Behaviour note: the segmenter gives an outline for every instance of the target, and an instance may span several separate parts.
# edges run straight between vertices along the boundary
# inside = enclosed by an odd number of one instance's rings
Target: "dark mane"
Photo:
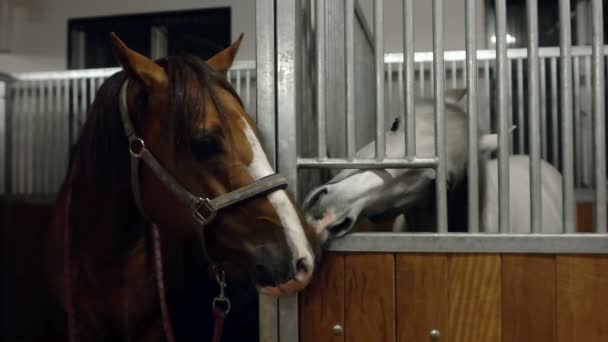
[[[98,90],[76,144],[72,152],[71,163],[76,162],[81,183],[96,193],[106,191],[129,174],[129,154],[118,105],[120,88],[127,77],[123,70],[109,77]],[[216,85],[228,91],[242,104],[241,100],[224,76],[210,68],[204,60],[193,56],[183,55],[184,56],[167,57],[156,62],[167,71],[169,82],[169,114],[173,119],[169,128],[174,131],[176,151],[187,149],[193,133],[191,129],[193,123],[205,115],[206,95],[210,96],[220,115],[224,118],[224,112],[214,87]],[[146,97],[143,93],[129,112],[137,131],[141,133],[141,123],[146,107]]]

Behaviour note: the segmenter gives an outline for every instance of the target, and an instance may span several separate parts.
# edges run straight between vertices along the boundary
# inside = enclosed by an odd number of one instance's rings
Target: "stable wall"
[[[237,59],[242,60],[250,60],[255,58],[255,0],[177,0],[173,1],[157,0],[128,1],[122,0],[52,0],[8,0],[11,5],[9,17],[11,21],[9,25],[9,53],[0,53],[0,71],[11,72],[62,70],[67,67],[67,23],[69,18],[135,13],[139,13],[230,6],[232,10],[232,34],[234,38],[241,32],[245,32],[246,36]],[[464,50],[464,8],[465,0],[444,1],[445,24],[445,49],[450,50]],[[385,0],[384,5],[384,29],[385,49],[386,53],[402,51],[402,0]],[[432,45],[431,0],[414,0],[415,44],[416,51],[431,51]],[[480,48],[485,47],[485,9],[483,0],[478,0],[478,27]],[[371,30],[373,0],[359,0]]]

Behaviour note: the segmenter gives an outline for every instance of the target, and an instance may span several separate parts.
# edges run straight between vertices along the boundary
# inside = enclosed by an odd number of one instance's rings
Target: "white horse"
[[[365,215],[372,221],[388,218],[392,219],[403,214],[397,221],[396,230],[403,230],[406,220],[408,231],[434,231],[436,219],[435,204],[435,169],[374,169],[343,170],[327,183],[312,190],[304,201],[306,220],[317,228],[323,239],[338,237],[349,232],[360,215]],[[466,90],[448,90],[446,94],[445,116],[446,138],[446,162],[448,197],[448,224],[451,231],[466,231],[468,225],[467,210],[467,170],[467,116],[459,103],[465,95]],[[490,153],[497,149],[497,135],[478,132],[479,144],[480,231],[498,232],[498,168],[496,159],[489,159]],[[510,230],[513,234],[530,232],[529,157],[521,155],[510,156]],[[544,160],[541,165],[542,178],[542,207],[543,233],[562,232],[561,174]],[[421,158],[435,156],[434,131],[434,108],[432,100],[420,100],[416,103],[416,155]],[[402,158],[405,151],[403,126],[386,132],[386,158]],[[358,151],[356,158],[373,158],[375,142],[371,142]]]

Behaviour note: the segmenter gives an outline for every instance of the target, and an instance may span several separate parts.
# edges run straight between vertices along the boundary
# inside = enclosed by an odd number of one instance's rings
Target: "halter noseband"
[[[220,210],[259,195],[265,194],[287,188],[287,181],[281,174],[273,174],[255,181],[245,186],[212,199],[194,195],[179,184],[175,178],[163,167],[146,147],[143,139],[137,136],[128,113],[127,102],[128,79],[123,83],[120,93],[119,106],[125,133],[128,139],[131,162],[131,179],[133,196],[136,204],[142,215],[146,216],[141,199],[139,180],[139,160],[143,161],[154,173],[176,196],[182,202],[192,210],[195,222],[199,228],[203,228],[212,221]]]

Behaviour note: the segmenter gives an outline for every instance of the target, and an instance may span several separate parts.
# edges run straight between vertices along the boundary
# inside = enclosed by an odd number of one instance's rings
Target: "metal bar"
[[[537,0],[527,0],[527,8],[528,44],[529,57],[528,58],[528,112],[529,136],[530,176],[531,215],[530,220],[533,234],[542,232],[542,220],[541,173],[541,119],[539,109],[539,91],[544,92],[544,85],[539,87],[539,81],[538,32],[538,9]],[[540,98],[544,105],[544,93]],[[544,74],[540,81],[543,85]]]
[[[26,135],[27,130],[23,129],[23,123],[25,119],[25,108],[27,108],[26,89],[23,85],[23,81],[16,83],[17,98],[15,102],[15,106],[13,110],[13,126],[10,128],[13,130],[15,138],[11,150],[13,158],[13,162],[15,165],[12,175],[13,179],[13,194],[20,193],[24,190],[21,186],[24,175],[25,163],[24,152],[19,150],[25,146]]]
[[[466,88],[467,86],[467,80],[466,76],[468,71],[467,70],[467,66],[466,57],[465,59],[462,63],[463,72],[462,75],[463,75],[462,82],[462,86]],[[474,53],[475,55],[476,57],[476,53]]]
[[[315,4],[316,24],[316,55],[317,75],[316,79],[317,113],[317,159],[322,160],[327,158],[327,139],[326,118],[325,79],[326,75],[325,50],[326,25],[325,20],[325,9],[323,0],[316,0]]]
[[[513,100],[513,95],[512,72],[512,60],[507,58],[507,84],[508,102],[509,102],[508,106],[509,118],[508,127],[513,127],[514,123],[514,112],[512,98]],[[513,154],[514,152],[515,139],[513,139],[511,133],[509,137],[510,145],[509,154]]]
[[[491,104],[490,106],[491,101],[490,92],[491,85],[490,74],[490,60],[484,60],[484,72],[485,96],[487,103],[486,107],[488,109],[484,118],[485,125],[484,129],[489,133],[491,126],[490,112]]]
[[[404,52],[403,75],[405,83],[404,92],[405,124],[406,122],[405,130],[406,158],[412,161],[416,154],[416,119],[414,93],[414,42],[413,33],[414,29],[413,16],[413,0],[404,0],[403,4],[404,32]],[[423,62],[420,65],[420,86],[422,91],[424,84],[424,71]]]
[[[67,170],[67,166],[69,162],[69,158],[71,145],[70,137],[71,139],[70,127],[71,123],[70,106],[70,84],[69,80],[65,79],[62,81],[63,85],[63,112],[64,116],[63,123],[63,130],[62,134],[63,140],[62,145],[66,150],[64,157],[61,162],[63,166],[63,170]],[[60,182],[63,174],[60,174]]]
[[[404,63],[397,63],[397,77],[398,87],[397,92],[399,100],[397,106],[398,110],[398,114],[401,119],[405,124],[405,112],[402,113],[401,110],[405,105],[405,101],[404,96],[405,92],[404,85],[404,73],[403,66],[404,68]]]
[[[606,178],[606,158],[605,125],[605,97],[604,60],[602,51],[604,39],[603,24],[603,0],[592,0],[592,32],[593,67],[594,71],[593,76],[593,86],[594,90],[593,97],[594,121],[594,141],[595,179],[596,195],[594,213],[594,223],[596,232],[601,233],[607,233]]]
[[[43,161],[42,175],[41,176],[43,180],[42,187],[43,193],[50,193],[54,170],[53,164],[51,158],[55,159],[57,155],[54,148],[56,142],[55,135],[56,133],[55,124],[58,111],[56,107],[53,84],[56,80],[49,80],[45,82],[45,94],[46,100],[43,109],[44,134],[41,138],[41,151],[46,151],[45,155],[41,157]]]
[[[607,234],[486,234],[454,233],[446,235],[423,233],[410,234],[398,233],[354,233],[332,241],[326,248],[330,251],[347,252],[420,253],[521,253],[544,254],[603,254],[608,253]]]
[[[550,110],[551,118],[551,157],[552,163],[556,168],[560,169],[559,150],[559,141],[558,116],[559,112],[558,107],[557,64],[556,58],[550,58],[550,70],[551,112]]]
[[[561,100],[562,142],[562,164],[563,218],[564,233],[576,233],[574,193],[574,188],[573,133],[572,92],[572,75],[571,36],[570,0],[560,0],[559,4],[560,20],[560,37],[561,61],[560,65],[561,85],[561,92],[560,96]]]
[[[583,181],[586,186],[590,186],[592,183],[591,168],[593,159],[590,160],[592,152],[592,148],[589,137],[587,135],[583,142]],[[589,96],[593,96],[593,91],[591,87],[592,82],[591,63],[591,56],[585,56],[585,88],[586,92]],[[592,113],[585,113],[586,114],[582,119],[582,123],[583,131],[587,132],[592,130],[592,126],[590,122]],[[591,99],[588,100],[592,101]]]
[[[499,192],[499,229],[501,233],[508,233],[510,230],[510,208],[509,169],[509,154],[510,138],[508,92],[507,84],[508,80],[508,68],[506,36],[506,0],[495,0],[496,14],[496,37],[497,42],[496,46],[498,79],[498,111],[499,115],[498,128],[498,137],[499,141],[498,152],[498,160],[499,168],[498,172]]]
[[[79,80],[80,88],[80,109],[78,115],[78,132],[80,132],[80,130],[84,124],[86,117],[86,112],[88,104],[87,95],[87,79],[84,79],[84,78]]]
[[[239,97],[242,93],[241,82],[241,71],[242,70],[238,69],[235,71],[236,75],[236,82],[237,94],[239,94]]]
[[[419,80],[420,96],[423,97],[424,97],[425,93],[425,70],[426,72],[425,64],[424,62],[420,62],[419,65]]]
[[[251,105],[251,72],[248,68],[245,72],[245,103],[246,109],[249,113],[252,110]]]
[[[377,161],[373,159],[353,159],[351,162],[345,159],[331,158],[321,161],[311,158],[298,158],[297,163],[299,168],[319,168],[360,169],[399,168],[433,168],[437,166],[438,162],[437,158],[417,158],[412,160],[394,159],[385,159],[381,161]]]
[[[457,86],[457,67],[456,60],[452,60],[450,65],[451,71],[451,75],[452,81],[451,79],[452,88],[456,88]]]
[[[546,74],[546,62],[544,59],[540,59],[540,89],[541,105],[540,109],[541,113],[542,147],[542,158],[548,161],[548,140],[547,117],[547,97]]]
[[[257,127],[261,133],[260,137],[269,161],[273,167],[276,167],[276,142],[277,138],[275,129],[276,125],[276,100],[275,27],[275,0],[255,0],[256,30],[256,58],[255,62],[256,86],[256,105],[255,118]],[[277,299],[261,295],[259,295],[259,340],[266,342],[279,342],[279,327],[278,304]]]
[[[518,122],[518,126],[517,133],[518,131],[519,144],[518,151],[522,154],[526,154],[525,145],[525,139],[524,108],[524,100],[523,77],[523,59],[517,59],[516,67],[517,77],[517,86]]]
[[[445,114],[444,84],[445,70],[444,66],[443,27],[443,0],[433,0],[433,52],[434,60],[433,64],[434,74],[434,96],[435,118],[435,147],[438,164],[436,170],[437,177],[436,181],[437,229],[439,233],[448,233],[447,208],[447,186],[446,163]]]
[[[379,161],[383,160],[385,157],[385,124],[384,120],[385,116],[384,105],[384,53],[383,30],[383,0],[374,0],[374,48],[376,81],[376,132],[375,155],[375,159]]]
[[[298,94],[298,86],[300,79],[298,71],[301,66],[299,49],[301,48],[298,32],[298,26],[303,24],[298,0],[283,0],[275,2],[276,8],[276,115],[278,131],[273,125],[271,132],[277,135],[277,171],[285,176],[288,182],[290,191],[297,200],[298,196],[297,141],[297,129],[296,122],[302,108]],[[298,342],[299,338],[298,323],[299,325],[298,295],[280,298],[278,309],[279,316],[278,335],[281,342],[289,341]]]
[[[465,63],[467,88],[468,140],[468,180],[479,180],[478,151],[478,127],[477,104],[477,76],[476,29],[476,0],[466,0],[466,16],[465,20],[466,30],[466,63]],[[475,233],[479,232],[479,183],[476,181],[468,181],[468,229],[469,233]]]
[[[574,140],[575,152],[574,154],[576,159],[574,163],[575,167],[575,186],[578,187],[582,186],[582,168],[583,164],[582,153],[583,153],[582,146],[582,127],[581,122],[580,79],[580,57],[574,57],[573,64],[573,85],[574,89],[573,93],[574,97],[573,102],[574,111],[573,115],[574,123]]]
[[[346,129],[347,157],[350,160],[355,158],[356,149],[355,140],[355,78],[354,33],[354,25],[355,9],[354,0],[346,0],[344,16],[345,24],[345,57],[346,77],[345,81],[346,91],[346,120],[345,125]],[[391,83],[389,83],[389,100],[390,96]],[[389,101],[389,109],[390,107],[390,99]],[[391,82],[390,77],[389,82]]]
[[[386,70],[386,98],[387,102],[385,105],[385,110],[389,117],[393,116],[393,80],[393,63],[387,63],[385,64]]]

